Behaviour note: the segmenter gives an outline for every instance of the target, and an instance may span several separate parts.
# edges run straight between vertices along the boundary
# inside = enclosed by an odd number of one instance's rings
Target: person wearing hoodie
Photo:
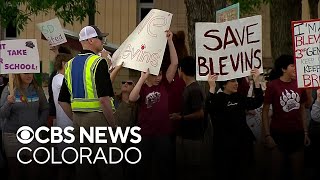
[[[25,73],[23,74],[15,74],[13,84],[14,94],[9,94],[9,88],[7,85],[4,89],[1,96],[0,107],[0,118],[5,118],[6,120],[3,129],[3,142],[6,156],[8,161],[9,171],[9,179],[38,179],[41,171],[33,162],[27,166],[23,166],[19,161],[18,163],[17,154],[18,150],[24,146],[17,140],[16,135],[18,129],[23,126],[29,126],[34,131],[41,126],[47,125],[47,121],[49,110],[49,106],[43,90],[36,82],[32,73]],[[33,159],[31,152],[25,151],[21,155],[21,159],[25,160]],[[41,146],[35,139],[27,146],[33,150]],[[22,172],[28,173],[23,175]],[[41,156],[40,153],[37,155]]]
[[[252,73],[255,87],[254,90],[254,97],[247,97],[238,93],[238,83],[236,79],[232,79],[220,82],[220,86],[223,92],[215,93],[217,75],[209,75],[208,80],[209,87],[210,87],[206,102],[206,110],[210,115],[213,127],[213,146],[214,170],[216,178],[231,179],[250,179],[250,173],[249,173],[253,158],[253,145],[255,138],[252,132],[246,122],[246,110],[252,110],[261,106],[263,102],[263,92],[260,86],[259,72],[256,68],[250,72]],[[233,173],[230,173],[230,169],[232,169]]]

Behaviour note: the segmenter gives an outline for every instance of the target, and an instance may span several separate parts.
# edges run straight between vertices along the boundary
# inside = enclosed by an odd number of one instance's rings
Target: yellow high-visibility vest
[[[90,53],[84,54],[79,54],[74,58],[67,62],[65,68],[65,77],[68,89],[70,93],[71,97],[71,105],[72,111],[81,112],[102,112],[101,105],[97,94],[95,80],[95,76],[96,70],[98,63],[102,60],[100,56]],[[111,98],[111,103],[112,109],[115,113],[115,106],[114,108],[113,98]]]

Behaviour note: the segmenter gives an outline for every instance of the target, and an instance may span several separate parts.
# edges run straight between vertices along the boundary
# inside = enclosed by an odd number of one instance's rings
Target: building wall
[[[109,32],[108,41],[112,43],[120,46],[123,41],[130,35],[137,25],[137,0],[97,0],[97,11],[100,13],[96,13],[95,24],[105,32]],[[133,79],[137,79],[138,74],[131,70],[123,68],[119,73],[113,84],[114,91],[118,93],[120,92],[121,82],[122,80]]]

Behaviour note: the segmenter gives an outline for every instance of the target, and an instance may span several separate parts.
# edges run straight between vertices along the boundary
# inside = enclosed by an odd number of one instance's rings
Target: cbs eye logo
[[[19,142],[23,144],[29,144],[34,138],[34,133],[32,129],[33,128],[31,128],[27,126],[23,126],[19,128],[17,132],[16,136]]]

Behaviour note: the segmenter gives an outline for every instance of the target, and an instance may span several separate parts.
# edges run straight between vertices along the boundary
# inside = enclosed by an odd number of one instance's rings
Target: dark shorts
[[[304,132],[302,131],[300,132],[284,133],[275,132],[271,131],[271,135],[277,145],[279,150],[284,153],[289,153],[289,154],[300,151],[303,149],[304,145]]]

